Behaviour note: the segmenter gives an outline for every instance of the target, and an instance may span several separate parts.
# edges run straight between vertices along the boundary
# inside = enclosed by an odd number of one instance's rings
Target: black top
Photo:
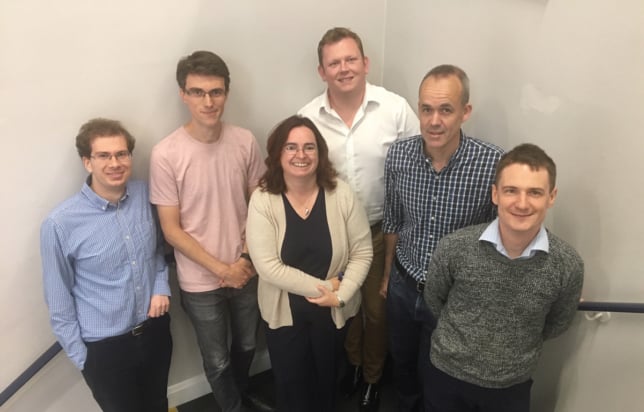
[[[306,273],[325,280],[331,263],[332,251],[331,237],[327,221],[324,190],[320,188],[315,202],[307,219],[301,218],[293,208],[284,194],[282,196],[285,208],[286,222],[286,227],[284,239],[281,250],[281,259],[285,264],[301,270]],[[298,312],[298,308],[302,309],[312,306],[304,297],[289,294],[292,313]]]

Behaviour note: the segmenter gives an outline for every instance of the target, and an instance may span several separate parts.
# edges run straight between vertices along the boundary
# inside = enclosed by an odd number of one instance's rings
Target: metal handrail
[[[0,407],[7,401],[19,390],[39,371],[61,351],[62,349],[59,343],[55,342],[22,373],[0,393]]]
[[[61,347],[57,341],[50,347],[31,365],[4,390],[0,394],[0,407],[19,390],[39,371],[52,359],[61,351]],[[578,311],[607,312],[638,313],[644,313],[644,303],[612,302],[603,302],[583,301],[578,304]]]
[[[644,303],[624,302],[603,302],[581,301],[578,306],[578,310],[583,311],[606,312],[638,313],[644,313]]]

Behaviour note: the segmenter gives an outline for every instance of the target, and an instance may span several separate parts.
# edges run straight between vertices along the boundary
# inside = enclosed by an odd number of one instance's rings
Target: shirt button
[[[132,265],[136,265],[136,261],[132,261]]]

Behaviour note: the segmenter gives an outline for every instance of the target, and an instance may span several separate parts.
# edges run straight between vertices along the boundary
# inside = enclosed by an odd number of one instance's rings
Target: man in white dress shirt
[[[360,411],[378,410],[378,384],[382,373],[387,351],[386,307],[384,298],[379,294],[384,270],[384,247],[381,226],[383,215],[384,189],[384,163],[388,148],[396,139],[419,134],[419,121],[413,110],[404,98],[381,87],[370,84],[366,79],[369,69],[369,59],[364,54],[361,40],[357,34],[346,28],[332,28],[326,32],[318,44],[319,74],[327,86],[325,91],[302,108],[298,113],[310,118],[320,130],[328,145],[330,157],[341,178],[350,184],[365,208],[371,225],[374,254],[372,265],[362,288],[362,309],[350,325],[345,345],[350,367],[342,383],[342,392],[349,397],[361,386]]]

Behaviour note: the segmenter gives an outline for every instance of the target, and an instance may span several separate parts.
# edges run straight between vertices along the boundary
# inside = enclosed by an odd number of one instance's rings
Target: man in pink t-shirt
[[[247,386],[248,373],[255,349],[258,320],[257,293],[257,277],[246,248],[245,227],[248,200],[264,170],[258,144],[250,131],[221,121],[229,90],[230,76],[226,63],[218,56],[208,51],[198,51],[178,61],[177,78],[180,89],[179,94],[191,113],[191,119],[157,144],[152,151],[150,173],[150,201],[156,205],[165,239],[174,247],[182,306],[190,318],[197,336],[206,375],[216,400],[223,411],[241,411],[241,398]]]

